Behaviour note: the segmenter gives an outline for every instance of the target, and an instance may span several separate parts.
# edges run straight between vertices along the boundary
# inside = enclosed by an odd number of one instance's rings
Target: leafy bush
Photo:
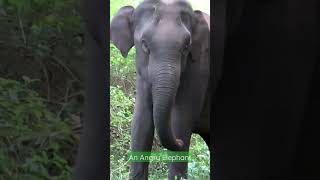
[[[44,101],[37,92],[31,89],[31,85],[36,82],[25,77],[25,81],[21,83],[17,81],[0,78],[0,179],[12,180],[21,179],[70,179],[71,170],[71,166],[73,162],[73,156],[66,156],[74,153],[77,141],[77,138],[72,131],[72,122],[70,119],[61,117],[58,113],[50,110]]]
[[[111,163],[110,172],[110,176],[114,179],[127,179],[129,170],[128,167],[127,157],[126,155],[130,149],[130,125],[129,123],[132,118],[133,113],[134,102],[132,96],[128,96],[123,93],[119,88],[111,86],[110,89],[110,94],[111,98],[110,105],[111,103],[110,110],[110,115],[111,119],[110,128],[111,129],[110,136],[111,136],[110,141],[110,159]]]
[[[188,164],[188,169],[189,179],[197,179],[195,180],[202,179],[200,180],[210,179],[210,152],[206,144],[201,137],[197,134],[193,134],[192,136],[190,148],[190,152],[192,155],[192,160],[193,161]]]
[[[114,86],[119,88],[127,94],[133,93],[135,90],[135,79],[136,75],[135,68],[135,48],[132,48],[128,54],[127,58],[123,58],[117,48],[112,44],[110,44],[110,74],[111,86]]]
[[[77,0],[0,0],[0,77],[6,77],[7,79],[0,78],[0,180],[33,179],[70,179],[71,171],[78,142],[78,135],[76,131],[81,127],[80,114],[83,103],[82,79],[81,75],[84,58],[83,36],[84,32],[83,23],[78,12],[79,4]],[[28,78],[39,79],[35,81]]]
[[[0,55],[1,59],[0,72],[0,76],[18,80],[24,75],[44,81],[39,86],[38,92],[42,95],[46,95],[49,98],[60,98],[65,95],[65,91],[71,92],[78,91],[81,85],[84,59],[83,34],[84,34],[83,22],[78,12],[79,2],[74,0],[0,0],[0,27],[7,27],[0,29]]]
[[[0,27],[6,28],[0,28],[0,77],[6,77],[7,79],[0,78],[0,180],[33,179],[70,179],[71,170],[78,142],[78,135],[75,131],[80,125],[80,113],[82,106],[81,80],[80,75],[82,63],[84,59],[83,49],[83,25],[78,11],[78,0],[0,0]],[[34,81],[27,77],[38,80]]]

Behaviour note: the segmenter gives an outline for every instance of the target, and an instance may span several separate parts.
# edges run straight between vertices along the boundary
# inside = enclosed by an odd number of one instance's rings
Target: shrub
[[[77,139],[72,131],[72,122],[70,119],[61,117],[58,113],[50,110],[38,93],[29,87],[35,82],[25,77],[25,81],[21,82],[0,78],[0,179],[12,180],[19,179],[70,179],[72,161]]]

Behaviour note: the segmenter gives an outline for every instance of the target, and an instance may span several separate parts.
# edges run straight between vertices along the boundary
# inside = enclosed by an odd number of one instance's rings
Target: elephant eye
[[[145,40],[143,39],[141,42],[143,51],[148,54],[149,54],[149,49]]]

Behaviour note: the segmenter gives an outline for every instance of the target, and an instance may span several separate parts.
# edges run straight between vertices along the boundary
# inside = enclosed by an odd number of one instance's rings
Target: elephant
[[[179,0],[144,0],[135,8],[131,6],[125,6],[119,9],[110,24],[110,40],[119,50],[123,57],[127,57],[129,51],[134,45],[136,49],[135,63],[136,67],[136,98],[134,110],[134,115],[131,126],[131,151],[151,151],[155,130],[162,145],[169,150],[174,151],[188,151],[192,133],[197,133],[202,137],[210,149],[210,97],[209,83],[210,77],[210,56],[209,52],[210,46],[210,15],[197,10],[194,11],[191,6],[187,1]],[[187,163],[169,163],[169,168],[168,179],[187,179]],[[139,163],[135,162],[130,164],[130,179],[148,179],[148,163]]]

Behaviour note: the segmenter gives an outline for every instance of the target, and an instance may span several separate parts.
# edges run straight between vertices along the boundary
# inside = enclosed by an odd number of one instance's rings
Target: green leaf
[[[27,4],[28,2],[29,4],[29,0],[8,0],[9,4],[14,5],[17,10],[19,14],[21,14],[24,8]]]
[[[12,137],[21,135],[21,132],[20,132],[13,128],[7,127],[0,127],[0,137]]]
[[[41,5],[45,3],[46,2],[48,1],[45,0],[33,0],[36,4]]]
[[[0,6],[3,6],[5,2],[5,0],[0,0]]]
[[[53,24],[54,23],[56,18],[55,17],[55,16],[51,14],[47,16],[45,17],[47,18],[45,18],[48,23]]]

